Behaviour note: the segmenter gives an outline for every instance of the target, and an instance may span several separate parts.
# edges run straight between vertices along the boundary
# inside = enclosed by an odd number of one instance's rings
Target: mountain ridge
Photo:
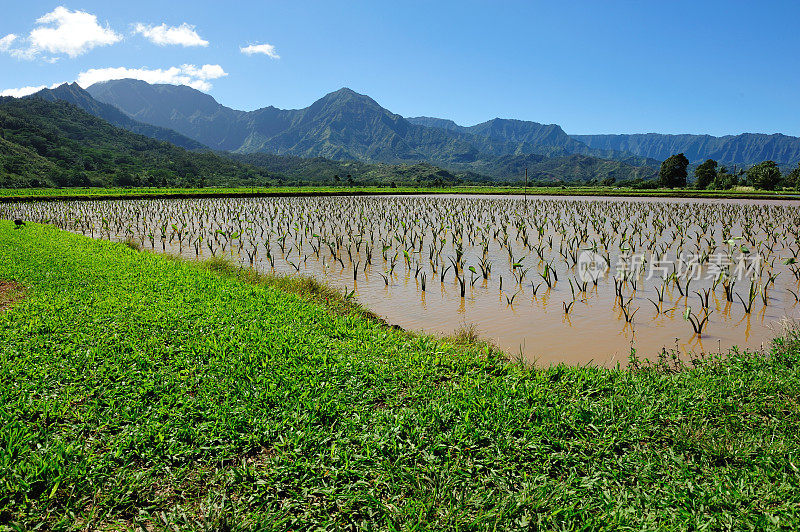
[[[113,80],[89,86],[86,90],[96,99],[116,106],[133,118],[175,130],[215,149],[244,154],[263,152],[304,157],[323,157],[338,160],[357,160],[373,163],[402,163],[425,162],[454,171],[478,172],[503,178],[511,177],[500,173],[500,158],[533,156],[564,157],[579,154],[596,157],[592,150],[569,136],[556,124],[543,124],[506,119],[495,119],[467,128],[451,122],[445,127],[432,127],[405,118],[382,107],[372,98],[345,87],[324,96],[305,108],[285,110],[270,106],[251,111],[237,111],[220,104],[210,96],[190,88],[150,84],[133,80]],[[631,167],[644,165],[654,169],[659,163],[624,154],[619,160]],[[622,173],[630,173],[626,166]]]
[[[103,119],[115,126],[155,139],[165,141],[180,147],[191,150],[205,150],[209,148],[197,141],[178,133],[171,129],[148,124],[134,120],[115,106],[96,100],[76,83],[65,83],[53,89],[43,89],[27,97],[32,98],[40,98],[50,101],[62,100],[75,105],[93,115]]]

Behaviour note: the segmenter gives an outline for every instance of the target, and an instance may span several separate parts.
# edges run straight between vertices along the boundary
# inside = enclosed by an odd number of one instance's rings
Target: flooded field
[[[738,347],[760,348],[781,331],[784,321],[800,318],[800,262],[800,201],[623,199],[415,196],[411,197],[351,197],[143,200],[47,202],[0,206],[0,217],[42,222],[97,238],[136,241],[142,248],[194,257],[224,256],[261,271],[313,276],[347,293],[391,323],[413,330],[448,334],[469,325],[509,353],[539,364],[568,363],[626,364],[632,347],[641,357],[654,358],[664,349],[676,349],[686,356]]]

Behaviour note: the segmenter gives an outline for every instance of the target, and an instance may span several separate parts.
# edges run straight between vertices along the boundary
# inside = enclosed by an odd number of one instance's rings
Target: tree
[[[766,190],[774,190],[782,178],[780,170],[774,161],[764,161],[747,170],[748,179],[756,188]]]
[[[696,178],[696,188],[701,189],[706,189],[714,182],[717,175],[717,170],[718,162],[712,159],[708,159],[703,163],[701,164],[695,169],[694,174]]]
[[[659,182],[660,186],[669,188],[686,187],[688,171],[687,170],[689,162],[682,152],[671,156],[662,163],[659,174]]]
[[[791,189],[800,190],[800,163],[798,163],[798,166],[785,176],[784,182],[784,186]]]
[[[730,174],[726,166],[722,166],[716,173],[712,187],[713,188],[719,190],[728,190],[739,184],[738,176]]]

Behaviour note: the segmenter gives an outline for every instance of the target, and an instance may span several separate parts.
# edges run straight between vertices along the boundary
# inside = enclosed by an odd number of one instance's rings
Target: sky
[[[797,36],[800,1],[624,1],[618,0],[561,2],[484,0],[387,2],[379,0],[338,2],[278,1],[157,1],[117,2],[87,0],[31,1],[7,4],[0,19],[0,95],[21,95],[38,87],[76,81],[83,86],[106,79],[134,77],[151,82],[186,84],[208,93],[224,105],[245,111],[271,105],[281,108],[304,108],[327,93],[345,86],[368,95],[390,111],[406,116],[435,116],[470,125],[498,117],[559,124],[570,134],[609,133],[703,133],[718,135],[752,132],[800,135],[800,42]]]

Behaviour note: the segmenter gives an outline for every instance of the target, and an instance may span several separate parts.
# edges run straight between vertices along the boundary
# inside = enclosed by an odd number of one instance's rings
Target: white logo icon
[[[580,255],[577,262],[578,270],[578,276],[582,282],[595,282],[608,271],[609,266],[604,257],[596,253],[589,250],[583,250]]]

